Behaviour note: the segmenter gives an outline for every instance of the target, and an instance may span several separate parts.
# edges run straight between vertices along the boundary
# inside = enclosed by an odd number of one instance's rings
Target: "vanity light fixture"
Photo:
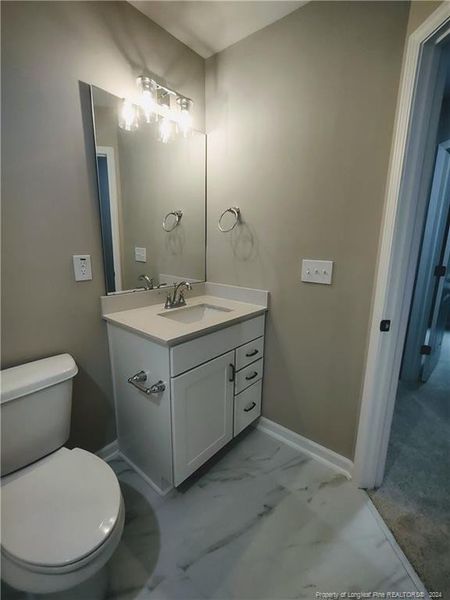
[[[141,75],[136,80],[139,91],[138,107],[128,99],[123,99],[119,117],[119,127],[127,131],[134,131],[140,126],[140,122],[151,123],[158,120],[159,140],[166,144],[177,132],[186,137],[192,132],[192,113],[193,101],[147,76]]]

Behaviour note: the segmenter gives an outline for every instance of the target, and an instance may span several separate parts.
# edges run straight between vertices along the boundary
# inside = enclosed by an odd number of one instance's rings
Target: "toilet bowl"
[[[5,434],[2,445],[2,473],[8,472],[1,480],[2,514],[2,534],[1,545],[2,579],[14,588],[33,593],[46,593],[62,591],[77,585],[92,576],[103,567],[119,544],[124,524],[124,505],[118,481],[112,469],[99,457],[79,448],[70,450],[61,446],[61,440],[68,435],[67,418],[71,395],[71,385],[67,386],[77,371],[73,360],[68,354],[2,371],[1,394],[2,430]]]

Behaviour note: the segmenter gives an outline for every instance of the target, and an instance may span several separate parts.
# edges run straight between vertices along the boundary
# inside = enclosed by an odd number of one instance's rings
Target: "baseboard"
[[[329,449],[298,434],[262,416],[256,424],[257,429],[266,433],[272,437],[308,455],[312,458],[345,475],[348,479],[352,479],[353,462]]]
[[[391,546],[401,562],[416,587],[418,592],[422,592],[425,598],[429,598],[429,595],[423,583],[399,545],[391,531],[385,522],[367,493],[368,506],[383,533],[388,540]]]
[[[166,496],[174,487],[170,487],[163,491],[158,485],[154,483],[152,479],[149,477],[138,467],[125,455],[121,452],[119,452],[119,456],[134,470],[136,474],[140,476],[158,495],[162,496]]]
[[[110,460],[116,457],[119,453],[118,441],[117,439],[112,442],[108,444],[95,453],[96,455],[106,461]]]

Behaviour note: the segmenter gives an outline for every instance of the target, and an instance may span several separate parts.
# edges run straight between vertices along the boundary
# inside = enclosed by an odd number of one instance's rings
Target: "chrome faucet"
[[[192,290],[192,287],[190,283],[185,281],[182,281],[177,284],[174,283],[174,288],[172,296],[169,294],[166,299],[165,306],[166,309],[177,308],[175,307],[185,306],[186,302],[184,297],[183,290],[180,288],[184,287],[189,290]]]
[[[147,274],[143,274],[138,277],[139,282],[140,281],[145,281],[144,286],[146,290],[153,290],[155,286],[153,278],[150,278]]]

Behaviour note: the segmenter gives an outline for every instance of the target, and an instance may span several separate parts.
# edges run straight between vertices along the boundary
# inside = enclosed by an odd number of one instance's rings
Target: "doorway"
[[[448,358],[443,316],[447,294],[447,276],[444,272],[446,247],[444,242],[448,233],[448,183],[444,166],[438,174],[438,156],[445,163],[449,151],[445,144],[450,136],[440,139],[441,115],[448,83],[450,40],[450,3],[443,3],[408,39],[402,78],[388,181],[385,213],[381,240],[359,426],[355,454],[354,479],[358,486],[368,489],[384,518],[431,591],[450,591],[447,565],[449,560],[446,510],[439,498],[440,493],[448,499],[448,457],[445,444],[426,428],[436,427],[443,440],[447,439],[446,420],[450,395],[440,383],[446,376],[442,368]],[[406,381],[410,366],[406,341],[415,337],[420,344],[413,381]],[[440,259],[433,265],[437,270],[422,278],[424,256]],[[431,463],[435,471],[439,493],[427,495],[427,489],[431,482]],[[432,192],[435,197],[440,179],[439,211],[430,214]],[[416,521],[424,518],[415,533],[421,533],[409,545],[404,542],[407,535],[412,535]],[[421,314],[417,309],[419,283],[423,294],[425,289],[432,292],[421,299]],[[438,559],[429,563],[423,548],[428,545]],[[393,500],[405,510],[396,523]],[[381,497],[391,480],[398,488]],[[425,328],[425,336],[411,323],[415,321]],[[437,531],[432,528],[428,520],[432,514]],[[433,220],[433,235],[425,235]],[[398,489],[403,476],[403,493]],[[414,500],[416,512],[409,510]]]
[[[382,483],[392,421],[422,239],[435,163],[436,144],[448,65],[448,43],[450,39],[450,3],[443,3],[408,39],[406,48],[386,194],[385,212],[381,237],[361,406],[355,454],[353,477],[359,487],[370,489],[377,487]]]
[[[442,104],[435,164],[419,259],[390,436],[383,482],[379,487],[369,491],[370,497],[399,544],[415,568],[428,590],[450,594],[450,575],[448,569],[450,562],[450,198],[450,139],[439,141],[450,134],[450,73],[446,87],[449,91]]]

